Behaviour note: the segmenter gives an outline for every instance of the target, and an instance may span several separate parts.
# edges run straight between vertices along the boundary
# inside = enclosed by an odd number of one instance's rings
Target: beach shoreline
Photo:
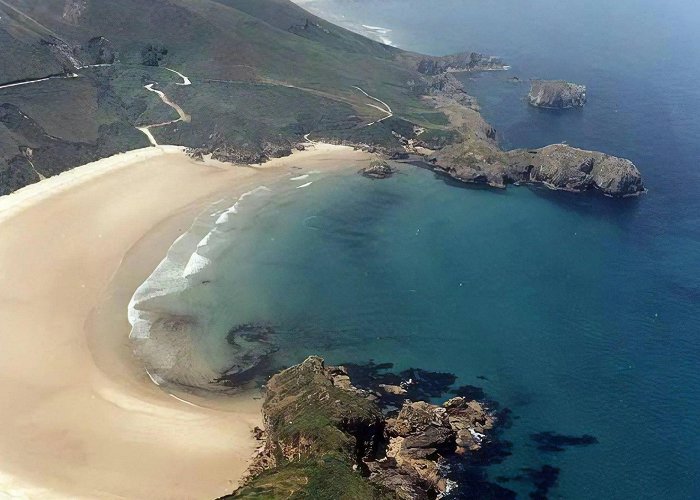
[[[0,354],[0,389],[5,397],[0,418],[4,431],[0,439],[0,492],[20,498],[194,498],[217,497],[234,490],[257,444],[250,431],[261,422],[261,401],[256,391],[212,400],[188,395],[185,401],[156,387],[131,352],[127,306],[133,294],[163,258],[171,244],[183,233],[202,210],[222,197],[239,195],[264,183],[297,176],[307,170],[359,169],[372,157],[348,147],[316,143],[306,151],[271,161],[261,167],[241,167],[214,161],[194,162],[180,147],[162,146],[124,153],[67,172],[32,185],[0,199],[0,253],[2,294],[0,300],[0,327],[3,333],[3,348]]]

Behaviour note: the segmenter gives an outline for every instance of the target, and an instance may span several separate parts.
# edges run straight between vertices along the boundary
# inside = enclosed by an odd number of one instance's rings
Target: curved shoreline
[[[251,393],[216,402],[188,397],[185,401],[156,387],[130,352],[126,307],[133,293],[163,257],[168,247],[204,207],[223,196],[245,191],[269,179],[293,177],[303,170],[291,167],[320,168],[356,167],[370,156],[346,147],[318,145],[315,149],[270,162],[263,167],[237,167],[213,161],[194,162],[178,148],[149,148],[109,158],[43,181],[0,200],[1,258],[0,326],[4,340],[0,358],[0,385],[5,401],[0,413],[0,491],[19,497],[126,498],[170,498],[217,497],[233,490],[256,444],[249,431],[260,422],[260,403]]]

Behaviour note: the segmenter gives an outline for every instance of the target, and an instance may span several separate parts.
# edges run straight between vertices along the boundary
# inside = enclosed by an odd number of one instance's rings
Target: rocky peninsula
[[[502,151],[498,144],[496,130],[482,118],[476,100],[468,95],[462,83],[448,70],[441,73],[425,75],[422,92],[425,100],[431,101],[435,108],[443,112],[447,117],[453,130],[459,135],[444,144],[427,141],[417,135],[404,138],[404,149],[412,153],[417,152],[417,147],[429,148],[433,150],[430,154],[420,153],[435,171],[449,176],[461,182],[483,184],[502,189],[509,184],[539,184],[552,189],[573,192],[596,191],[610,197],[627,197],[644,193],[645,189],[640,172],[631,161],[599,152],[582,150],[565,144],[556,144],[537,149]],[[585,86],[582,95],[585,99]]]
[[[496,423],[496,419],[481,403],[462,397],[454,397],[441,405],[403,400],[399,412],[387,419],[377,403],[381,395],[374,391],[354,387],[345,367],[326,366],[321,358],[311,356],[302,363],[274,375],[266,385],[263,412],[265,429],[256,431],[263,443],[256,453],[244,485],[227,498],[287,498],[291,495],[314,498],[421,499],[434,498],[448,489],[450,485],[442,466],[449,458],[476,452],[489,440],[488,435]],[[394,395],[407,392],[403,386],[382,386],[382,391]]]
[[[584,106],[586,102],[586,86],[560,80],[532,80],[531,87],[528,96],[529,103],[535,107],[555,109],[565,109]]]

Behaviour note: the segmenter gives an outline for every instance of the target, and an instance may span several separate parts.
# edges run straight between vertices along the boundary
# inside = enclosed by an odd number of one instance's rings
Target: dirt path
[[[375,101],[380,103],[384,108],[373,104],[368,104],[368,106],[372,107],[386,113],[386,116],[380,119],[370,123],[366,125],[368,127],[375,124],[383,121],[393,116],[393,112],[390,106],[385,102],[369,94],[361,88],[357,86],[352,87],[356,89],[362,93],[369,98]]]
[[[19,82],[11,83],[0,85],[0,90],[2,89],[20,86],[37,83],[54,79],[63,79],[78,78],[80,75],[73,73],[72,74],[62,75],[54,75],[46,77],[30,80]]]
[[[176,103],[170,100],[164,92],[153,88],[156,83],[151,83],[143,87],[148,91],[156,93],[165,104],[171,107],[177,112],[179,116],[177,119],[136,128],[145,134],[152,146],[158,146],[158,144],[150,129],[165,126],[182,121],[188,124],[191,120],[191,116],[187,113]],[[184,82],[176,84],[184,86],[191,85],[190,79],[184,75],[174,70],[167,68],[163,68],[180,76]]]

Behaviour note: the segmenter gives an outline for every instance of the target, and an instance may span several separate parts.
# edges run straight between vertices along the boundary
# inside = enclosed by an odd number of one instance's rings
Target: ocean
[[[355,29],[367,30],[402,48],[434,54],[474,50],[503,57],[510,71],[460,75],[505,148],[538,147],[558,141],[629,158],[640,168],[649,193],[634,199],[617,200],[524,187],[495,190],[456,185],[420,168],[404,164],[390,180],[369,180],[349,171],[289,180],[254,194],[221,219],[234,200],[224,200],[195,224],[194,231],[170,252],[186,266],[195,247],[218,221],[222,222],[190,279],[175,298],[155,297],[156,309],[168,309],[184,327],[196,325],[195,348],[200,376],[225,365],[231,352],[225,335],[238,324],[268,325],[275,331],[266,336],[277,348],[270,369],[298,362],[315,353],[332,363],[393,362],[397,371],[414,368],[455,374],[458,385],[477,386],[511,415],[500,435],[501,453],[467,471],[482,483],[481,489],[458,488],[453,498],[696,498],[700,497],[700,173],[700,63],[699,3],[688,1],[623,0],[619,1],[505,0],[498,2],[482,0],[322,0],[304,3]],[[565,79],[588,85],[588,104],[581,110],[545,111],[529,107],[525,100],[530,78]],[[237,346],[252,359],[270,352],[249,339]],[[140,290],[144,296],[158,296],[159,286]],[[166,268],[160,285],[173,277]]]

